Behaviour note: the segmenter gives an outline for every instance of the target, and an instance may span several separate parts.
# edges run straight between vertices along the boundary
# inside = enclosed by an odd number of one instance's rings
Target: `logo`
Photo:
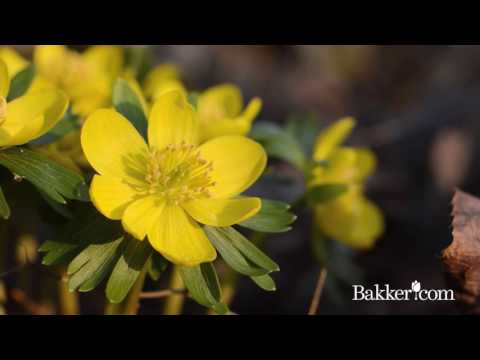
[[[431,301],[454,301],[454,291],[445,289],[422,289],[421,283],[416,280],[411,283],[411,289],[392,289],[387,283],[382,287],[378,284],[374,285],[373,289],[367,289],[363,286],[359,285],[352,285],[353,289],[353,301]]]

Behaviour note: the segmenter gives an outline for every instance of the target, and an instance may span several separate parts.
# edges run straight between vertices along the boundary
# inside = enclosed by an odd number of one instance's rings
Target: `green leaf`
[[[235,248],[241,252],[244,257],[254,264],[264,269],[269,273],[279,271],[280,269],[278,265],[259,249],[250,241],[246,239],[243,235],[233,228],[231,226],[226,228],[217,228],[224,236],[229,238],[232,244]]]
[[[298,142],[292,135],[275,124],[267,122],[259,123],[254,126],[250,135],[254,139],[262,143],[265,149],[270,156],[278,158],[288,162],[302,171],[307,163],[306,158],[301,146]]]
[[[68,219],[72,219],[73,217],[72,213],[70,211],[67,206],[59,203],[53,200],[41,190],[39,190],[39,192],[41,196],[48,205],[57,213]]]
[[[0,151],[0,164],[6,167],[14,174],[29,181],[40,190],[54,200],[65,205],[66,202],[64,198],[85,201],[89,201],[88,190],[88,186],[82,176],[73,171],[63,167],[36,152],[20,147],[14,147]]]
[[[6,220],[9,219],[9,218],[11,214],[10,208],[7,202],[2,189],[0,186],[0,216]]]
[[[21,96],[25,94],[29,88],[32,82],[35,75],[35,68],[32,64],[26,68],[15,75],[11,82],[10,90],[6,101],[10,102]]]
[[[73,218],[61,228],[53,240],[49,240],[43,243],[39,249],[39,252],[46,253],[42,260],[42,264],[48,266],[64,264],[68,263],[82,251],[89,243],[98,242],[107,239],[118,238],[122,231],[120,225],[106,218],[97,211],[90,207],[84,207],[76,211]]]
[[[130,291],[146,264],[152,254],[153,250],[148,241],[140,241],[130,236],[126,240],[127,244],[125,249],[122,253],[116,264],[108,281],[106,289],[106,295],[111,303],[119,303],[123,301]]]
[[[68,287],[71,292],[78,290],[85,292],[90,291],[96,287],[110,272],[121,253],[121,245],[124,239],[123,237],[118,239],[89,245],[72,261],[68,267],[67,272],[69,279]]]
[[[204,229],[209,239],[221,255],[224,260],[231,268],[240,273],[247,276],[256,276],[268,274],[268,270],[263,269],[249,263],[242,253],[234,247],[230,238],[223,232],[221,228],[216,228],[208,226],[204,226]]]
[[[71,112],[69,108],[69,110],[58,124],[52,129],[47,133],[39,138],[32,141],[28,144],[37,146],[44,145],[52,143],[61,139],[66,135],[81,128],[79,117]]]
[[[288,119],[286,127],[286,131],[292,135],[298,142],[301,146],[305,154],[312,154],[317,137],[320,131],[320,127],[316,118],[312,113],[307,115],[293,115]]]
[[[167,268],[168,266],[168,261],[162,256],[157,252],[153,252],[152,256],[150,258],[149,264],[148,273],[152,280],[157,281],[161,278],[160,277]]]
[[[290,209],[290,205],[282,202],[262,199],[262,207],[259,213],[258,213],[253,217],[237,225],[256,231],[267,233],[282,233],[291,230],[291,225],[297,218],[297,216],[288,211]]]
[[[265,275],[261,276],[251,277],[252,280],[263,290],[271,292],[276,291],[276,285],[273,279],[268,275]]]
[[[308,190],[306,194],[306,199],[310,206],[313,206],[317,204],[322,203],[328,202],[336,198],[345,193],[348,189],[348,185],[344,184],[326,184],[320,185],[315,187]]]
[[[217,275],[215,269],[211,263],[207,263],[194,267],[186,267],[180,266],[179,271],[185,286],[188,290],[193,299],[195,299],[199,304],[212,309],[219,314],[226,314],[229,310],[227,306],[221,302],[221,291]]]
[[[116,110],[128,119],[142,136],[146,139],[147,135],[148,121],[142,107],[141,103],[136,94],[127,81],[119,78],[115,83],[113,91],[113,103]]]

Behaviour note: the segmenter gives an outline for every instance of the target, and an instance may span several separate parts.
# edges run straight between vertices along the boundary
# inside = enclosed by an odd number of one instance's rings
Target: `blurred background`
[[[156,62],[175,62],[182,70],[188,88],[201,90],[218,83],[231,82],[240,86],[247,100],[254,96],[262,97],[264,105],[259,121],[266,120],[282,124],[293,114],[311,114],[324,126],[344,116],[354,116],[358,121],[358,127],[349,142],[353,145],[372,148],[379,158],[379,169],[368,185],[368,195],[383,209],[386,219],[386,233],[371,252],[355,252],[337,244],[333,254],[334,275],[328,278],[319,309],[320,314],[458,314],[455,304],[444,302],[352,302],[352,283],[371,287],[375,284],[390,284],[391,288],[408,289],[415,279],[428,289],[446,288],[440,252],[451,243],[450,206],[452,191],[456,186],[475,195],[480,195],[480,148],[476,140],[480,138],[480,46],[387,46],[341,45],[257,46],[162,45],[154,47]],[[265,251],[280,264],[281,272],[274,275],[279,290],[275,293],[263,292],[247,279],[241,279],[232,309],[239,314],[307,314],[320,269],[311,252],[309,214],[301,214],[292,232],[269,237],[265,243]],[[102,304],[96,305],[103,289],[85,295],[85,306],[93,312],[101,308]],[[287,188],[269,189],[271,198],[290,200],[292,195]],[[143,302],[141,313],[154,314],[160,309],[158,302]],[[188,301],[186,313],[199,313],[198,306]],[[17,275],[7,282],[19,280]]]

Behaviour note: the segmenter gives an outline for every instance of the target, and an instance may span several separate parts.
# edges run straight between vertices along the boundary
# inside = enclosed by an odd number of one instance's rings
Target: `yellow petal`
[[[199,150],[202,158],[213,163],[213,169],[211,173],[212,180],[217,183],[211,190],[213,198],[221,198],[232,197],[240,194],[256,182],[263,172],[267,163],[267,156],[265,151],[261,145],[254,141],[245,137],[239,136],[223,136],[209,141],[200,146]]]
[[[216,119],[225,118],[223,117],[233,118],[239,115],[243,107],[243,100],[241,92],[237,86],[229,84],[224,84],[216,86],[207,89],[199,98],[198,107],[199,116],[208,120],[212,121]]]
[[[328,164],[319,166],[313,169],[313,177],[309,186],[313,186],[322,184],[345,183],[359,183],[363,182],[374,172],[376,165],[376,158],[374,153],[367,149],[362,149],[341,147],[333,150],[328,160]]]
[[[16,74],[24,69],[28,66],[29,62],[25,59],[14,49],[10,47],[0,47],[0,59],[4,61],[7,66],[10,77],[13,78]]]
[[[204,118],[200,125],[201,142],[221,136],[228,135],[246,135],[250,132],[253,120],[256,118],[262,107],[262,102],[259,98],[255,98],[250,102],[248,106],[242,114],[235,118],[229,118],[227,117],[209,121],[209,119]]]
[[[148,237],[152,247],[162,254],[166,258],[175,264],[192,267],[203,263],[210,262],[216,259],[216,252],[214,248],[199,225],[181,208],[177,206],[166,206],[158,220],[154,224],[148,233]]]
[[[128,184],[120,179],[109,176],[103,176],[95,175],[92,181],[90,189],[90,196],[93,203],[98,210],[106,217],[113,220],[120,220],[128,206],[139,197],[138,193]]]
[[[86,157],[94,169],[102,175],[108,175],[126,180],[131,184],[143,184],[146,171],[146,157],[148,153],[148,148],[145,142],[131,123],[120,114],[113,110],[105,109],[101,109],[96,111],[88,117],[82,129],[81,140],[82,147]]]
[[[358,170],[357,179],[359,181],[364,181],[371,175],[375,172],[377,165],[377,159],[375,153],[368,149],[357,149],[357,153],[356,166]]]
[[[0,59],[0,97],[6,98],[7,96],[9,91],[10,81],[8,69],[6,64]]]
[[[136,201],[129,205],[122,217],[122,224],[125,230],[136,238],[136,239],[143,240],[148,232],[149,232],[155,221],[157,221],[165,205],[165,201],[155,196],[147,196]]]
[[[168,92],[173,91],[178,91],[182,93],[186,98],[188,96],[187,91],[183,84],[178,80],[173,79],[171,80],[166,80],[160,84],[159,84],[154,93],[152,97],[152,98],[155,102],[159,97]]]
[[[43,76],[39,75],[36,75],[33,80],[26,94],[28,94],[46,90],[53,90],[58,88],[55,84]]]
[[[250,218],[258,213],[261,208],[261,200],[258,198],[246,198],[228,199],[204,199],[191,201],[182,205],[189,215],[199,222],[206,225],[221,227],[225,227],[240,223]]]
[[[373,203],[360,194],[349,193],[325,205],[318,206],[315,211],[316,221],[327,235],[347,245],[357,249],[370,249],[375,243],[384,231],[384,220],[381,210]]]
[[[154,97],[155,93],[160,86],[166,81],[173,80],[178,80],[180,77],[180,72],[176,65],[170,64],[163,64],[158,66],[148,73],[144,83],[144,87],[145,93],[148,97]]]
[[[16,99],[8,104],[7,109],[7,115],[5,121],[0,127],[0,144],[3,146],[11,146],[24,144],[43,135],[55,126],[63,117],[68,107],[68,99],[62,91],[54,90],[46,90],[41,92],[31,93]]]
[[[122,69],[123,63],[123,51],[122,47],[118,46],[110,45],[99,45],[97,46],[93,46],[89,48],[84,52],[82,56],[88,66],[100,73],[105,73],[113,78],[117,77],[120,73]]]
[[[193,108],[188,102],[185,96],[177,91],[171,91],[161,96],[155,103],[150,113],[148,135],[150,145],[158,149],[162,149],[171,144],[179,144],[183,142],[195,146],[198,142],[198,127]]]
[[[340,120],[325,130],[321,132],[316,141],[314,152],[314,160],[319,161],[326,160],[330,155],[334,149],[343,143],[348,136],[349,136],[355,125],[355,120],[349,117]]]
[[[64,45],[39,45],[35,47],[33,56],[36,69],[38,73],[56,84],[61,82],[66,73],[68,64],[69,51]]]

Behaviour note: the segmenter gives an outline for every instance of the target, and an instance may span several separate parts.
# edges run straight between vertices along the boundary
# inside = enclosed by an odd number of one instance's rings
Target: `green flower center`
[[[215,185],[210,176],[213,169],[212,163],[203,159],[195,146],[183,143],[179,145],[170,145],[162,150],[153,149],[150,151],[145,179],[148,185],[146,191],[151,195],[157,195],[165,198],[168,203],[176,205],[192,200],[210,197],[210,189]]]
[[[0,126],[6,118],[7,114],[7,102],[5,98],[1,96],[0,97]]]

